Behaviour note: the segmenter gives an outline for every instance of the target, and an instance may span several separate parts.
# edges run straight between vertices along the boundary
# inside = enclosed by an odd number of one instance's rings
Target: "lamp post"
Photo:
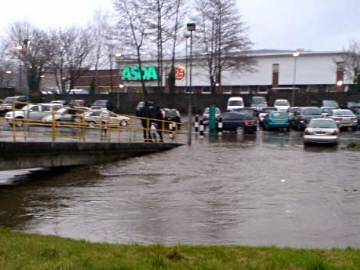
[[[190,33],[190,49],[189,64],[190,68],[189,81],[189,93],[188,112],[188,120],[189,124],[188,137],[188,145],[191,145],[192,129],[192,39],[193,31],[197,30],[196,29],[196,24],[194,23],[188,23],[187,25],[187,29]]]
[[[186,32],[184,35],[184,36],[186,43],[185,52],[186,50],[185,57],[185,92],[189,91],[188,90],[188,39],[190,38],[190,34]]]
[[[295,104],[295,90],[296,80],[297,64],[297,59],[300,55],[300,53],[298,50],[296,51],[292,54],[294,59],[294,64],[293,79],[292,94],[291,103],[294,108]]]

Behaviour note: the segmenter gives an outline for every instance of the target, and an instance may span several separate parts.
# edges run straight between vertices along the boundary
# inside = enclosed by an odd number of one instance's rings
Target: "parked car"
[[[290,107],[289,112],[289,118],[290,126],[293,126],[293,122],[295,117],[295,113],[299,111],[301,107]]]
[[[70,106],[75,107],[86,107],[86,101],[82,99],[73,99],[75,100],[71,100],[69,103]]]
[[[360,102],[355,102],[351,101],[346,103],[346,108],[350,109],[355,108],[360,108]]]
[[[221,119],[223,124],[223,130],[236,132],[238,128],[242,128],[244,133],[253,133],[257,131],[257,121],[256,114],[255,110],[251,109],[239,109],[236,111],[232,111],[221,113],[218,119],[222,118]]]
[[[321,108],[325,107],[326,108],[331,108],[335,109],[339,108],[339,107],[338,103],[334,100],[322,100]]]
[[[231,97],[228,99],[227,106],[227,111],[231,111],[233,110],[240,109],[244,108],[244,102],[242,97]]]
[[[51,114],[44,117],[42,119],[43,122],[48,123],[52,122],[54,117],[55,122],[56,121],[65,122],[81,122],[81,118],[83,117],[84,113],[88,111],[88,109],[74,108],[69,107],[65,107],[60,109],[53,115]]]
[[[204,110],[202,117],[203,122],[204,126],[208,126],[209,122],[210,112],[210,107],[206,107]],[[215,107],[215,118],[217,119],[221,113],[221,110],[217,107]]]
[[[327,107],[322,107],[321,110],[323,117],[327,117],[332,114],[332,112],[334,109],[335,108]]]
[[[274,106],[277,110],[282,111],[288,111],[290,108],[290,104],[288,100],[284,99],[276,99],[274,103]]]
[[[332,114],[328,116],[329,118],[334,119],[340,129],[343,128],[347,128],[351,127],[353,131],[357,130],[358,121],[357,117],[351,110],[347,109],[334,109],[332,112]]]
[[[357,129],[360,129],[360,110],[357,110],[357,111],[353,113],[356,115],[357,119]]]
[[[171,108],[165,108],[161,109],[163,116],[163,120],[168,121],[170,122],[165,122],[165,128],[168,128],[171,121],[177,123],[177,127],[178,129],[182,126],[180,125],[181,121],[181,117],[180,113],[177,109]],[[155,116],[152,117],[155,118]]]
[[[91,109],[95,110],[102,109],[106,109],[110,111],[114,108],[113,107],[110,101],[108,100],[96,100],[92,103],[91,108]]]
[[[267,107],[268,105],[265,97],[263,96],[253,96],[251,99],[251,103],[250,107],[258,112],[260,112],[262,109]]]
[[[262,126],[263,126],[263,122],[267,114],[271,113],[272,112],[278,110],[274,107],[267,107],[265,108],[264,108],[260,111],[258,115],[259,125]]]
[[[290,128],[289,114],[285,111],[273,111],[266,115],[263,124],[265,130],[276,129],[286,129],[288,132]]]
[[[52,100],[54,101],[50,101],[50,103],[60,104],[65,105],[67,104],[67,101],[65,100]]]
[[[292,127],[296,129],[297,130],[301,130],[305,129],[310,120],[314,118],[322,118],[322,113],[320,108],[318,107],[302,107],[297,111],[295,111],[294,116],[294,118],[292,122]]]
[[[27,98],[24,96],[13,96],[11,97],[6,97],[0,105],[0,116],[4,116],[6,113],[7,112],[13,110],[13,108],[18,109],[23,108],[26,102],[27,102]]]
[[[71,89],[69,92],[70,95],[88,95],[89,93],[90,92],[86,89]]]
[[[309,123],[307,127],[304,131],[304,144],[316,143],[327,144],[338,144],[338,140],[339,130],[336,123],[333,119],[325,118],[313,118]]]
[[[91,127],[99,126],[105,124],[109,127],[119,127],[119,126],[123,127],[127,126],[131,118],[117,114],[105,109],[101,109],[103,110],[92,110],[84,114],[84,119],[87,124]]]
[[[5,118],[9,124],[13,123],[14,117],[17,121],[17,126],[22,126],[23,124],[23,119],[32,120],[40,120],[44,118],[45,116],[52,115],[53,110],[54,112],[58,110],[64,106],[62,104],[50,103],[44,103],[42,104],[30,104],[25,106],[20,110],[10,111],[6,113]]]

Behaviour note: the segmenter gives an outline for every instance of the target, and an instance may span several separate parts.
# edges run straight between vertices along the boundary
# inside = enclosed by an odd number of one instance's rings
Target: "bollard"
[[[198,133],[199,131],[199,117],[198,113],[195,117],[195,124],[194,122],[195,133]]]
[[[200,133],[200,138],[204,138],[204,127],[203,120],[200,120],[200,125],[199,129]]]
[[[219,117],[217,127],[218,125],[217,129],[218,127],[218,135],[222,136],[220,135],[222,135],[223,127],[222,119],[223,118]]]
[[[169,125],[169,138],[172,139],[173,139],[173,123],[172,121]]]

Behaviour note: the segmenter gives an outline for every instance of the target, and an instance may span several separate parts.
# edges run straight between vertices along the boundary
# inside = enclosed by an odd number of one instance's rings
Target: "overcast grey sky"
[[[287,49],[301,48],[315,50],[341,50],[346,47],[350,40],[360,40],[360,0],[238,0],[239,8],[244,20],[249,27],[249,35],[254,44],[254,48]],[[3,2],[0,11],[0,27],[2,31],[12,22],[25,19],[42,27],[78,24],[84,24],[91,19],[95,10],[99,8],[106,10],[112,7],[112,0],[63,0],[59,1],[49,0],[18,0]]]

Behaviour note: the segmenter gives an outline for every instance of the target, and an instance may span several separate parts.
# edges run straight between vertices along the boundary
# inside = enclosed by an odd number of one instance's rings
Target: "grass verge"
[[[121,245],[99,244],[50,236],[43,236],[19,233],[4,229],[0,229],[0,270],[15,269],[34,269],[38,270],[49,269],[64,270],[77,269],[116,269],[120,270],[137,269],[187,269],[205,269],[232,269],[236,270],[257,269],[289,269],[298,270],[302,269],[310,270],[345,269],[360,269],[360,250],[350,248],[343,250],[334,249],[330,250],[284,249],[272,247],[261,247],[257,248],[232,246],[191,246],[183,245],[168,247],[157,245],[148,246],[132,245]]]

